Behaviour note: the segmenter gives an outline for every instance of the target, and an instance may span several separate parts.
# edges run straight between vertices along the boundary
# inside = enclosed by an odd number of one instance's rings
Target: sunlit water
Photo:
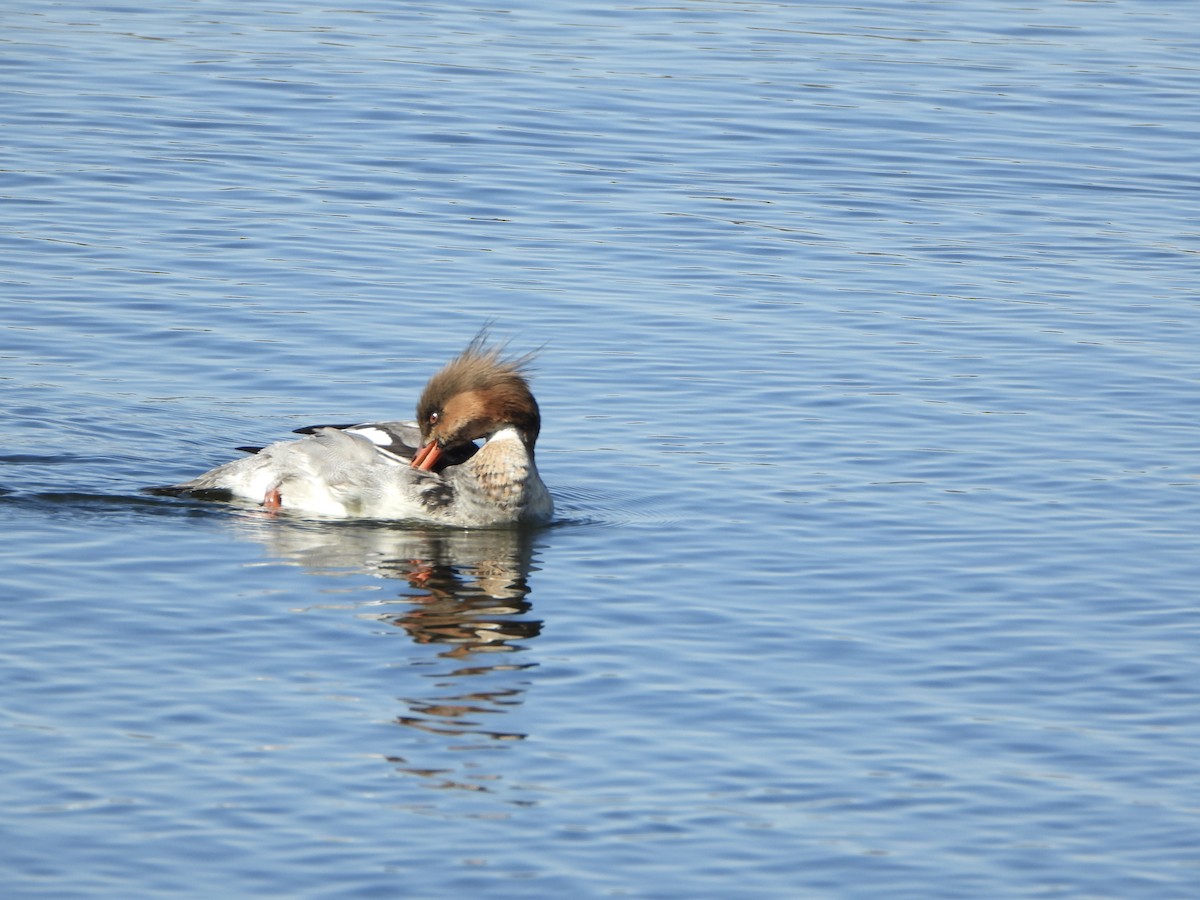
[[[430,5],[355,3],[86,5],[15,0],[0,15],[0,330],[5,432],[0,457],[1,577],[0,871],[6,897],[1180,897],[1200,893],[1200,614],[1197,303],[1200,21],[1189,3],[773,3]],[[445,532],[387,523],[328,523],[145,494],[303,425],[409,415],[425,379],[487,321],[519,351],[542,346],[535,388],[545,417],[538,463],[557,500],[560,521],[540,531]]]

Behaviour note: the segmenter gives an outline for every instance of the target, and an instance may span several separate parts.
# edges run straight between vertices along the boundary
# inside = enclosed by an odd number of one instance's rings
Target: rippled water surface
[[[431,4],[98,4],[10,0],[0,14],[0,364],[5,428],[0,450],[0,791],[0,868],[6,897],[1194,897],[1200,894],[1200,465],[1197,461],[1200,23],[1190,2],[771,2]],[[542,345],[535,388],[545,417],[538,461],[559,505],[559,522],[541,531],[444,532],[389,523],[311,521],[146,494],[307,423],[408,416],[425,379],[487,321],[519,351]]]

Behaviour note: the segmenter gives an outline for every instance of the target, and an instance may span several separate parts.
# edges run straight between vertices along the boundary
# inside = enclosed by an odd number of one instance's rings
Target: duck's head
[[[525,374],[534,354],[503,359],[503,347],[486,347],[487,333],[482,331],[462,353],[431,378],[422,393],[417,410],[417,420],[422,437],[422,446],[413,459],[413,466],[427,471],[434,469],[446,450],[463,446],[478,439],[486,439],[507,428],[515,429],[531,455],[540,429],[539,408],[529,388]]]

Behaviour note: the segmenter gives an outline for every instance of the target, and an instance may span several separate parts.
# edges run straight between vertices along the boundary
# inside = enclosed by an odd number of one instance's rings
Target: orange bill
[[[432,470],[442,456],[442,451],[435,439],[418,450],[414,456],[412,463],[413,467],[427,471]]]

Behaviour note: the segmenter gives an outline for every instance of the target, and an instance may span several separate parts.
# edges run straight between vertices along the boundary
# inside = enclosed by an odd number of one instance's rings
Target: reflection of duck
[[[404,528],[386,523],[320,523],[308,521],[268,521],[257,516],[235,521],[238,530],[265,543],[274,557],[295,561],[315,575],[328,577],[363,571],[408,584],[400,597],[349,603],[360,618],[407,635],[415,644],[436,649],[442,664],[417,656],[420,689],[401,696],[407,709],[393,719],[398,724],[426,733],[456,739],[481,738],[489,742],[522,740],[522,731],[504,729],[505,716],[521,706],[529,683],[525,672],[538,664],[515,657],[541,632],[542,621],[531,616],[529,577],[536,554],[536,544],[547,539],[547,533],[524,529],[484,529]],[[480,790],[478,770],[452,779],[444,761],[426,768],[393,753],[386,756],[403,772],[442,779],[441,786]],[[322,602],[308,610],[329,609],[330,603]]]
[[[461,540],[451,541],[441,534],[431,534],[424,549],[407,557],[382,561],[378,569],[385,574],[406,580],[414,590],[404,599],[411,606],[401,614],[383,613],[376,618],[405,630],[417,644],[448,644],[452,648],[441,655],[459,657],[480,652],[510,652],[517,648],[508,643],[538,636],[542,622],[527,617],[532,605],[526,598],[529,592],[528,575],[533,550],[527,535],[509,530],[490,530],[486,532],[459,532],[457,536],[488,537],[492,540],[473,542],[468,548]]]
[[[502,358],[500,348],[486,346],[486,331],[479,334],[460,355],[430,379],[419,400],[416,422],[388,422],[341,426],[317,426],[297,430],[306,437],[259,448],[244,448],[254,455],[221,466],[166,491],[212,498],[251,500],[273,510],[283,509],[329,516],[427,520],[459,527],[548,521],[554,505],[534,463],[534,448],[540,428],[540,413],[525,376],[530,356]]]
[[[529,577],[539,533],[524,529],[485,529],[467,530],[403,528],[383,523],[320,524],[313,522],[268,522],[260,520],[241,520],[238,528],[268,544],[274,556],[295,560],[316,574],[339,574],[347,570],[361,570],[407,583],[408,589],[397,599],[372,602],[357,613],[361,617],[404,629],[417,644],[446,645],[445,657],[464,657],[477,652],[495,653],[519,649],[508,643],[536,637],[541,631],[541,621],[530,618]]]

